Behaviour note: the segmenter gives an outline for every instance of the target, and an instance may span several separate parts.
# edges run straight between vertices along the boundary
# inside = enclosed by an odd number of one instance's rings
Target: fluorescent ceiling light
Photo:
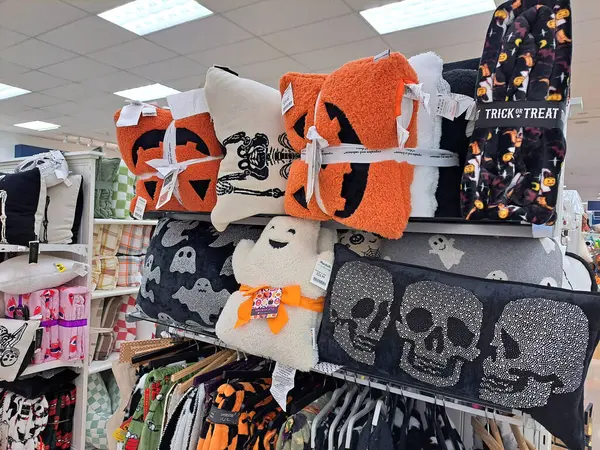
[[[163,98],[169,95],[180,93],[178,90],[157,83],[155,84],[149,85],[131,89],[115,92],[114,94],[131,100],[146,101]]]
[[[0,83],[0,100],[18,96],[30,93],[31,91],[8,85]]]
[[[213,14],[210,10],[201,5],[194,0],[136,0],[119,7],[109,10],[97,15],[100,17],[141,36],[186,22],[194,20]]]
[[[14,126],[33,130],[38,131],[45,131],[52,130],[60,128],[60,125],[50,123],[41,121],[34,121],[25,123],[15,124]]]
[[[495,10],[496,6],[493,0],[403,0],[403,1],[361,11],[360,14],[381,34],[413,28]]]

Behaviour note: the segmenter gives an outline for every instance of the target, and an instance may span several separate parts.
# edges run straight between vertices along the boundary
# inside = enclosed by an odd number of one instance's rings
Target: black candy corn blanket
[[[472,136],[462,177],[461,194],[462,215],[467,219],[522,220],[536,224],[552,224],[556,217],[555,208],[558,196],[560,175],[566,151],[566,142],[562,127],[494,127],[476,128]],[[569,95],[570,73],[572,54],[572,22],[570,0],[516,0],[499,6],[489,27],[479,69],[476,97],[478,106],[495,102],[509,102],[535,101],[560,103],[566,101]]]

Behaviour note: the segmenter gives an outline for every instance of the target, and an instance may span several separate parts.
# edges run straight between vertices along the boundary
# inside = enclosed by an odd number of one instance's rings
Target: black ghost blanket
[[[474,402],[525,411],[572,449],[583,449],[583,385],[593,352],[599,340],[600,322],[600,298],[597,294],[543,287],[529,284],[481,279],[377,259],[360,257],[340,244],[335,247],[335,256],[318,343],[320,360],[342,365],[353,370]]]
[[[148,317],[175,325],[186,325],[212,332],[219,315],[229,296],[240,288],[233,275],[232,256],[235,247],[241,239],[257,240],[263,228],[256,227],[233,225],[220,234],[210,224],[198,221],[185,221],[170,219],[162,219],[158,224],[151,239],[142,271],[142,281],[137,300],[137,310]]]

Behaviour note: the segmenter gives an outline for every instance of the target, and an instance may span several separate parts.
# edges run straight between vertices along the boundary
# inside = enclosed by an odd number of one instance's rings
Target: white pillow
[[[284,196],[291,162],[299,156],[291,147],[288,141],[281,112],[281,97],[279,91],[257,82],[239,77],[219,68],[213,67],[208,70],[206,78],[205,93],[210,113],[213,120],[216,136],[226,149],[226,154],[220,165],[217,186],[217,203],[211,214],[212,223],[218,231],[223,231],[229,223],[259,214],[284,215]]]
[[[52,288],[62,285],[70,281],[79,276],[85,276],[87,273],[87,265],[76,261],[40,254],[38,260],[38,264],[29,264],[29,255],[23,255],[8,259],[0,264],[0,291],[11,294],[24,294],[43,289]]]
[[[34,169],[39,168],[42,175],[48,188],[55,186],[63,182],[67,177],[69,173],[68,164],[62,153],[59,151],[49,151],[51,152],[37,154],[27,158],[18,165],[15,172],[22,172]]]
[[[45,217],[39,232],[40,241],[55,244],[69,244],[75,242],[78,229],[80,224],[83,204],[83,198],[81,194],[82,179],[82,175],[71,175],[68,177],[69,185],[62,183],[46,190],[49,200],[47,207]]]

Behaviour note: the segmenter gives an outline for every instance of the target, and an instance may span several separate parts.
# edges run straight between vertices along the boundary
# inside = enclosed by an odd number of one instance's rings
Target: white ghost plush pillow
[[[216,325],[216,334],[225,343],[241,350],[268,358],[303,371],[309,371],[318,361],[317,351],[313,349],[313,337],[318,333],[324,304],[324,290],[310,281],[316,264],[320,259],[331,264],[333,260],[333,249],[320,234],[320,226],[318,222],[282,216],[273,218],[265,228],[257,242],[241,240],[233,253],[233,267],[235,278],[241,285],[240,290],[230,296]]]

